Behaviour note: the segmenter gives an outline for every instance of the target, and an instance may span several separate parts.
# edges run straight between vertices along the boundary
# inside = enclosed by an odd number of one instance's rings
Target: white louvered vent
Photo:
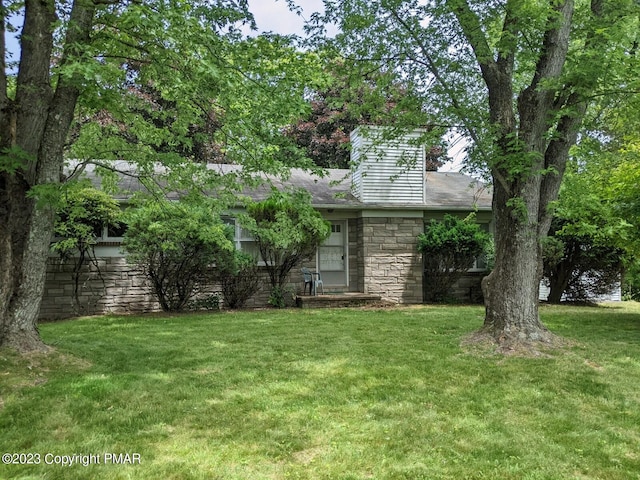
[[[382,127],[368,127],[356,128],[351,134],[352,189],[355,196],[364,203],[386,203],[408,205],[425,204],[425,145],[418,145],[414,142],[420,137],[421,131],[405,134],[402,138],[394,139],[384,139],[383,135],[385,131]]]

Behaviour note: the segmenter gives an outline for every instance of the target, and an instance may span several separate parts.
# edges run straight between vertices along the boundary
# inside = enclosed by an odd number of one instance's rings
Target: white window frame
[[[241,226],[235,217],[231,216],[223,216],[222,221],[226,224],[232,226],[234,230],[234,237],[233,239],[236,249],[243,252],[253,254],[257,254],[257,265],[262,266],[266,265],[257,249],[257,246],[252,235],[243,228]],[[242,246],[249,243],[256,245],[255,249],[249,251]]]

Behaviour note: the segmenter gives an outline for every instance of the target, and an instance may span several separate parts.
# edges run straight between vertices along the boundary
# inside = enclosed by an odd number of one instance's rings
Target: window
[[[468,271],[478,272],[485,271],[488,269],[488,259],[486,254],[481,254],[483,255],[477,256],[473,265]],[[486,231],[484,232],[490,233],[489,225],[488,223],[484,223],[480,225],[481,230]]]
[[[250,232],[243,228],[237,223],[235,218],[229,217],[223,217],[222,222],[232,227],[234,232],[234,241],[236,249],[253,256],[258,259],[260,264],[262,262],[258,247]]]

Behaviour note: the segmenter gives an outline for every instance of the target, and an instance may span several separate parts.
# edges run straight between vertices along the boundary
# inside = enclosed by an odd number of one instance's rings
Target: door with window
[[[318,248],[318,266],[322,276],[324,286],[347,286],[347,253],[346,249],[347,243],[347,221],[331,221],[331,233],[327,240]]]

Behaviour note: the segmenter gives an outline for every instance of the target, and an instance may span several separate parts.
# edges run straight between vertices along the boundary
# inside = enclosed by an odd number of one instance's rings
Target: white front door
[[[327,240],[318,248],[318,266],[322,276],[323,281],[323,285],[340,286],[347,286],[346,266],[347,262],[346,240],[347,236],[347,221],[331,221],[331,233]]]

